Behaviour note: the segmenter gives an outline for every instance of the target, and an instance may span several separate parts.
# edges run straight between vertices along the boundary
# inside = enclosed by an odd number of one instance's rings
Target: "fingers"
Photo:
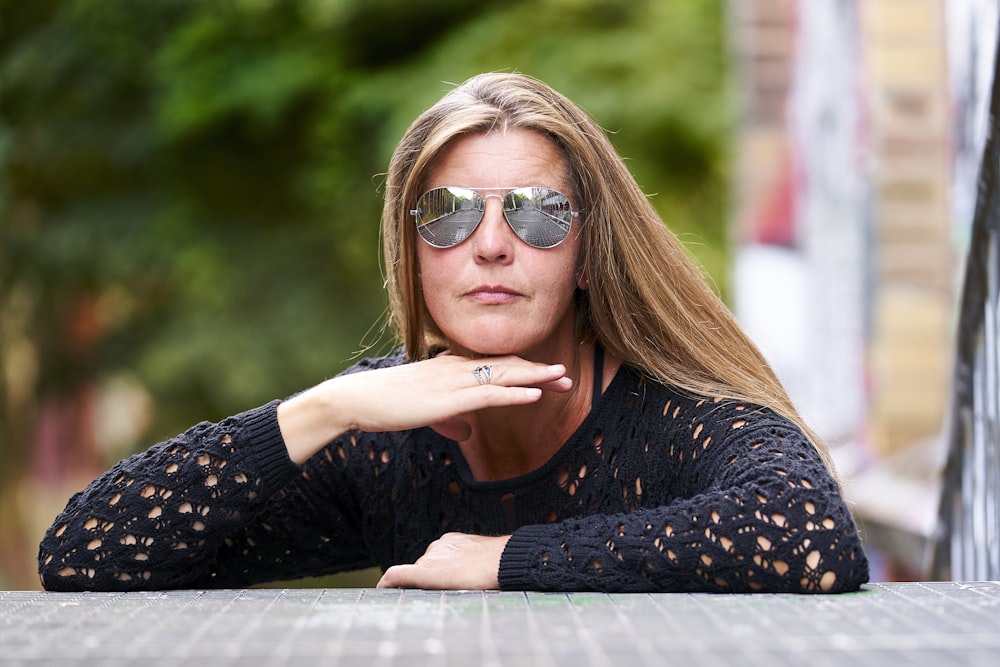
[[[561,393],[569,391],[573,386],[573,380],[566,375],[555,380],[538,385],[536,386],[540,389],[546,391],[553,391]]]
[[[566,367],[561,364],[548,365],[531,362],[515,357],[502,357],[473,360],[463,360],[462,366],[469,369],[471,386],[483,386],[487,385],[513,387],[537,388],[549,391],[565,392],[572,388],[572,380],[566,374]]]
[[[481,409],[532,404],[540,399],[544,391],[565,392],[573,388],[573,380],[566,375],[566,367],[561,364],[548,365],[528,361],[515,356],[475,359],[451,356],[435,358],[421,363],[435,364],[434,375],[451,385],[445,397],[446,404],[452,413],[430,423],[435,430],[445,436],[460,442],[468,438],[472,429],[464,415]],[[426,406],[431,394],[429,385],[422,386]],[[455,388],[456,380],[460,386]]]
[[[376,585],[377,588],[400,588],[414,587],[406,584],[413,578],[407,575],[407,571],[413,569],[415,565],[397,565],[387,569]]]

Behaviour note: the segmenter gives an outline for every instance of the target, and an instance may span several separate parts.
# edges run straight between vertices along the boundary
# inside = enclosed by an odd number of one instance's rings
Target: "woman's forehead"
[[[543,134],[527,129],[516,128],[503,131],[465,135],[458,137],[442,150],[427,171],[426,187],[453,185],[484,189],[497,189],[527,185],[566,186],[567,167],[564,157],[554,142]]]

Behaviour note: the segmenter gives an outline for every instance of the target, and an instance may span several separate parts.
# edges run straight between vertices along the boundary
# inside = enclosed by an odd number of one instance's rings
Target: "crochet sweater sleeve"
[[[311,522],[320,523],[302,490],[309,487],[298,482],[305,472],[289,460],[277,423],[275,402],[214,424],[201,423],[180,435],[121,462],[72,497],[43,538],[39,551],[39,572],[43,586],[49,590],[113,590],[240,586],[263,580],[300,577],[330,569],[330,561],[319,556],[314,545],[316,532],[301,528]],[[325,536],[342,544],[342,562],[366,565],[363,554],[353,552],[350,527],[342,521]],[[287,557],[268,553],[268,562],[253,548],[257,544],[282,544]],[[283,507],[284,522],[269,519],[276,506]],[[329,513],[322,521],[335,523],[336,506],[325,506]]]
[[[39,546],[39,575],[47,590],[110,590],[239,587],[268,581],[285,580],[363,568],[373,564],[356,521],[361,514],[342,468],[328,464],[319,476],[315,466],[330,463],[329,451],[322,452],[301,467],[289,459],[276,416],[278,400],[262,406],[216,423],[203,422],[173,438],[122,461],[71,498],[45,534]],[[399,363],[399,354],[389,357],[363,360],[345,373]]]
[[[839,592],[856,590],[868,580],[868,565],[853,519],[836,483],[814,448],[798,428],[770,411],[732,403],[672,398],[662,406],[666,426],[657,431],[609,420],[592,436],[602,460],[610,463],[623,512],[596,513],[552,523],[523,526],[513,533],[501,561],[500,582],[503,589],[637,591],[780,592]],[[582,490],[586,478],[567,475]],[[615,448],[612,437],[628,443]],[[642,412],[653,410],[649,401]]]

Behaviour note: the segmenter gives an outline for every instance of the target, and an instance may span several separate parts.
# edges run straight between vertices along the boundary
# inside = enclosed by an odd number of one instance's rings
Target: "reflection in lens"
[[[418,227],[418,231],[423,238],[432,245],[439,247],[448,247],[458,244],[472,234],[482,218],[481,212],[473,210],[461,210],[454,213],[445,215]]]
[[[548,248],[556,246],[565,239],[571,229],[573,214],[568,197],[554,190],[534,187],[535,188],[520,188],[513,191],[506,196],[504,214],[515,233],[528,244],[540,248]]]
[[[482,218],[483,200],[475,191],[456,187],[444,187],[431,190],[423,194],[418,202],[417,213],[418,231],[423,239],[435,247],[451,247],[466,239],[475,229]]]

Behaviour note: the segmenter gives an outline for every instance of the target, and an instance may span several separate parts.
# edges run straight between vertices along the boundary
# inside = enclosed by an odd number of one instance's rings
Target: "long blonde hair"
[[[581,266],[590,288],[577,295],[577,322],[583,334],[595,338],[610,353],[647,376],[697,396],[728,398],[768,407],[798,425],[811,440],[832,473],[836,474],[826,447],[801,418],[767,361],[746,335],[675,236],[661,220],[601,128],[573,102],[540,81],[521,74],[487,73],[471,78],[448,93],[410,125],[393,154],[387,175],[382,224],[385,268],[391,319],[410,359],[424,359],[432,347],[445,341],[426,309],[420,290],[416,262],[416,230],[410,213],[439,154],[458,136],[509,128],[531,129],[553,140],[565,157],[575,202],[583,210]]]

